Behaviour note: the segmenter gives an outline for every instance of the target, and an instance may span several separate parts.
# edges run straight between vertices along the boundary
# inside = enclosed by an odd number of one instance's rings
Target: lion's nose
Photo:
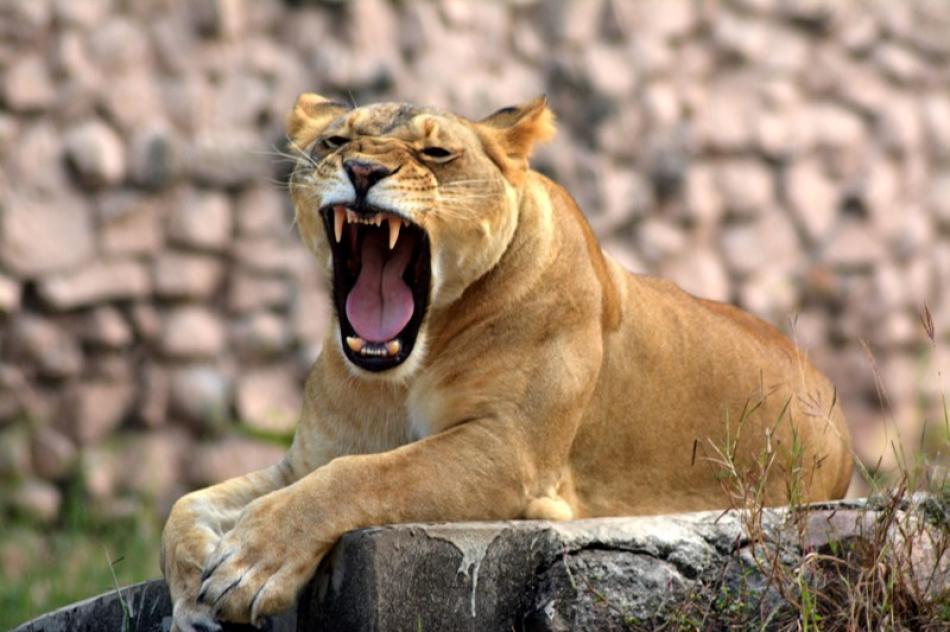
[[[384,166],[378,163],[355,160],[348,160],[344,162],[343,166],[356,191],[358,197],[365,195],[369,188],[382,179],[392,174],[392,172]]]

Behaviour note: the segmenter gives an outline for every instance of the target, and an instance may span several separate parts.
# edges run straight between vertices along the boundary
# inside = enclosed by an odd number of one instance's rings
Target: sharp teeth
[[[334,229],[335,237],[337,244],[341,241],[344,222],[346,214],[345,208],[341,206],[336,206],[334,209]]]
[[[352,209],[348,208],[346,210],[346,221],[349,223],[358,223],[360,220],[358,215]]]
[[[395,246],[398,240],[402,223],[400,219],[392,217],[388,217],[389,229],[389,249],[392,250]]]
[[[393,356],[397,355],[401,348],[401,343],[397,338],[386,343],[386,348],[388,355]]]
[[[347,336],[346,339],[347,344],[351,350],[358,353],[362,351],[362,350],[365,345],[365,341],[358,337]]]

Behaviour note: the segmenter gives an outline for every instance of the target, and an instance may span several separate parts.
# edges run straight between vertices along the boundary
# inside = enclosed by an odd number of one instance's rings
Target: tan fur
[[[798,467],[805,501],[842,497],[851,472],[850,440],[831,385],[775,328],[733,307],[689,296],[667,281],[627,273],[602,252],[580,210],[561,187],[526,167],[533,145],[553,133],[552,118],[542,98],[476,123],[438,110],[410,111],[394,103],[349,110],[312,95],[302,96],[289,120],[290,140],[303,153],[317,146],[313,163],[302,157],[291,188],[301,235],[329,276],[329,246],[317,210],[346,188],[341,159],[359,157],[400,170],[370,189],[389,205],[396,205],[428,233],[432,246],[433,283],[429,310],[413,355],[398,368],[377,375],[364,372],[342,356],[336,320],[308,380],[302,416],[292,446],[281,465],[186,496],[175,505],[163,536],[163,568],[175,602],[175,625],[182,631],[212,615],[243,622],[288,607],[330,546],[347,530],[390,522],[531,518],[564,519],[612,515],[666,513],[725,507],[731,503],[713,458],[728,436],[736,438],[736,465],[744,475],[754,473],[757,458],[769,451],[777,463],[763,495],[769,504],[786,502],[786,474]],[[446,147],[456,159],[432,165],[417,152],[426,145]],[[321,151],[319,141],[335,134],[354,139],[338,151]],[[801,460],[793,461],[793,444],[803,446]]]

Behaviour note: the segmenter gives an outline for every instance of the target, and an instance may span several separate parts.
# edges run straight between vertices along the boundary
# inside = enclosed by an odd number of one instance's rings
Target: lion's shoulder
[[[542,174],[532,171],[526,182],[525,195],[536,197],[544,196],[549,199],[555,213],[567,218],[582,235],[587,255],[595,272],[602,293],[601,320],[605,331],[612,331],[618,328],[622,319],[621,298],[613,279],[609,272],[605,255],[586,217],[575,200],[566,189],[553,180]]]

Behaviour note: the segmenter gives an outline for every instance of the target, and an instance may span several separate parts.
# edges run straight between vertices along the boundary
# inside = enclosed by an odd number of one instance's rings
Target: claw
[[[266,580],[258,589],[251,601],[250,612],[250,616],[251,624],[256,627],[260,627],[263,622],[263,618],[259,613],[259,608],[260,604],[259,600],[267,584]]]
[[[239,585],[244,578],[244,573],[241,576],[230,583],[216,598],[212,606],[216,607],[223,597],[234,588]]]
[[[217,569],[223,563],[233,555],[233,550],[224,555],[211,566],[207,566],[203,569],[200,580],[204,583]]]

